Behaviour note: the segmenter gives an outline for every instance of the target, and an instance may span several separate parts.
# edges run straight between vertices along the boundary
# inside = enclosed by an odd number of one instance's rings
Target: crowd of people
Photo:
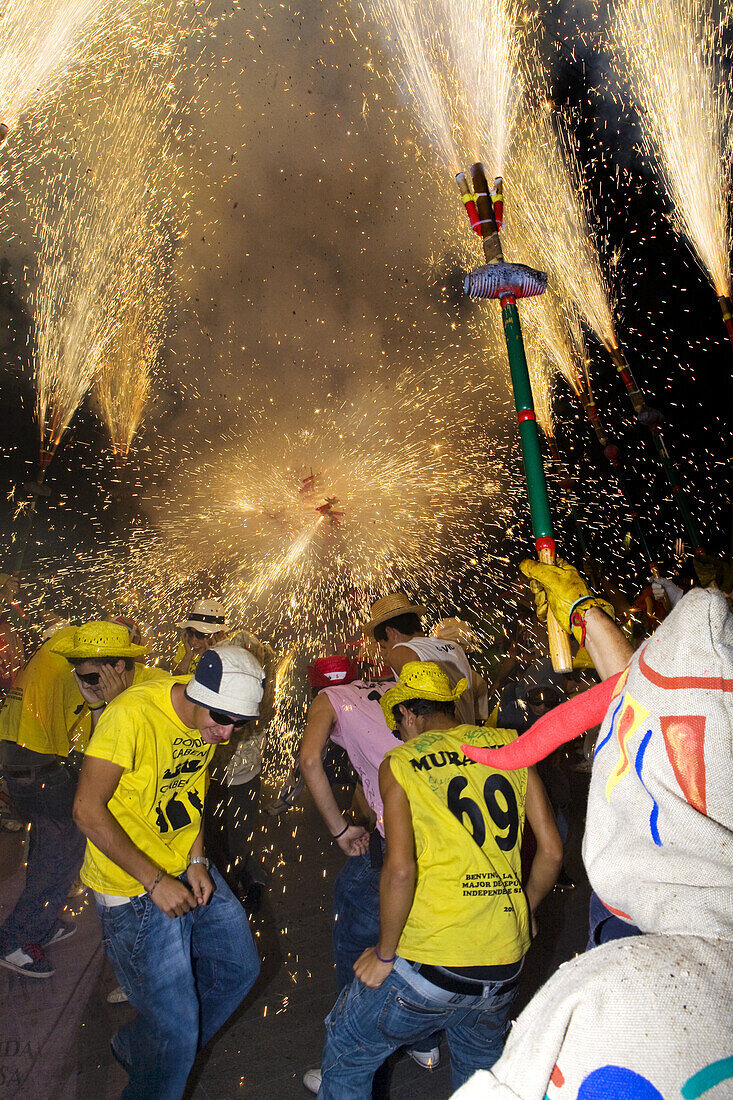
[[[427,608],[398,591],[377,599],[362,630],[373,657],[367,665],[342,650],[312,655],[307,674],[312,696],[294,769],[268,811],[287,813],[306,788],[345,862],[334,886],[332,926],[337,991],[319,1066],[304,1067],[303,1086],[325,1100],[366,1100],[381,1089],[388,1056],[402,1047],[426,1071],[437,1066],[444,1033],[457,1096],[531,1099],[700,1096],[720,1100],[732,1086],[733,798],[733,619],[724,591],[727,572],[701,558],[700,582],[689,591],[660,578],[631,606],[607,585],[594,592],[569,564],[521,563],[540,621],[550,612],[575,642],[572,673],[553,673],[536,627],[521,623],[497,665],[480,667],[481,642],[467,622],[446,618],[426,633]],[[179,625],[180,641],[166,668],[152,659],[137,622],[120,615],[74,625],[54,617],[26,662],[9,612],[2,617],[4,697],[0,718],[0,767],[13,815],[31,825],[24,888],[0,929],[0,965],[29,980],[53,978],[48,948],[76,932],[63,909],[77,879],[95,900],[106,952],[119,983],[110,1000],[128,1000],[137,1014],[111,1037],[111,1051],[129,1076],[123,1097],[165,1100],[182,1097],[196,1054],[226,1022],[257,981],[260,965],[248,918],[262,902],[268,879],[252,841],[258,823],[265,738],[275,713],[276,651],[250,631],[235,628],[216,598],[199,599]],[[591,771],[584,858],[592,888],[588,953],[560,968],[511,1027],[512,1008],[543,900],[562,877],[568,813],[557,756],[577,737],[576,768]],[[11,578],[1,578],[6,606],[18,604]],[[338,787],[344,778],[353,795],[348,811]]]

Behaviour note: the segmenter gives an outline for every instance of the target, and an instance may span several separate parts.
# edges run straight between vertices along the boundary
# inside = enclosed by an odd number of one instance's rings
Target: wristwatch
[[[188,866],[195,864],[203,864],[208,872],[210,867],[210,863],[209,859],[205,856],[201,855],[193,856],[189,860]]]

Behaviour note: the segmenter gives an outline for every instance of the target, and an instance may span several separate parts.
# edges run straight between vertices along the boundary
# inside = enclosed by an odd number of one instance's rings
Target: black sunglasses
[[[212,719],[218,725],[226,726],[230,725],[235,728],[240,728],[247,724],[250,720],[249,718],[237,718],[215,710],[207,708]]]
[[[96,672],[83,674],[77,671],[76,672],[77,677],[86,685],[91,686],[98,686],[100,679],[100,673]]]

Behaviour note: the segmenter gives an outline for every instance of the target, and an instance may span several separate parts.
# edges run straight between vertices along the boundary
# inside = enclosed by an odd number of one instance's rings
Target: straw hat
[[[218,601],[211,599],[203,599],[195,604],[186,620],[178,624],[179,629],[192,629],[204,634],[213,634],[229,629],[226,620],[226,612],[224,606]]]
[[[414,661],[405,663],[401,671],[397,684],[383,695],[380,701],[387,725],[394,731],[397,727],[391,708],[398,704],[413,699],[423,699],[439,702],[455,702],[463,693],[467,686],[466,678],[461,678],[457,683],[455,689],[451,688],[449,678],[436,663]]]
[[[132,644],[126,627],[119,624],[100,621],[91,621],[77,628],[72,636],[61,639],[51,647],[52,651],[64,656],[68,659],[92,659],[104,657],[135,657],[148,651],[146,646]]]
[[[420,605],[413,605],[403,592],[395,592],[379,599],[371,606],[371,618],[363,627],[363,633],[367,634],[372,633],[376,626],[402,615],[412,613],[421,616],[427,614],[427,607]]]

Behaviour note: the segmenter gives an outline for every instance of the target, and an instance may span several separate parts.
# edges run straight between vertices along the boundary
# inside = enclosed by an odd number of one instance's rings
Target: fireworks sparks
[[[617,4],[613,38],[618,67],[638,103],[644,147],[656,163],[670,201],[675,227],[690,243],[719,297],[731,298],[730,257],[733,241],[730,216],[731,172],[733,165],[733,128],[730,123],[733,106],[730,79],[721,72],[721,60],[725,53],[722,36],[724,23],[715,19],[709,0],[622,0]]]
[[[156,36],[161,26],[160,9],[148,13],[148,40],[145,48],[130,44],[121,48],[111,72],[104,73],[108,91],[86,157],[77,162],[73,179],[48,171],[30,203],[37,220],[37,278],[32,291],[35,322],[34,371],[43,463],[53,456],[75,411],[97,375],[105,368],[98,395],[115,444],[126,450],[141,417],[150,379],[131,377],[133,371],[148,377],[161,336],[161,238],[166,220],[172,218],[170,182],[177,169],[170,136],[174,106],[171,84],[180,59],[176,51],[178,25],[169,7],[164,40]]]
[[[99,62],[111,30],[119,27],[132,6],[128,3],[112,3],[108,0],[6,0],[0,20],[0,142],[22,117],[36,108],[68,79],[69,71],[93,52]]]

